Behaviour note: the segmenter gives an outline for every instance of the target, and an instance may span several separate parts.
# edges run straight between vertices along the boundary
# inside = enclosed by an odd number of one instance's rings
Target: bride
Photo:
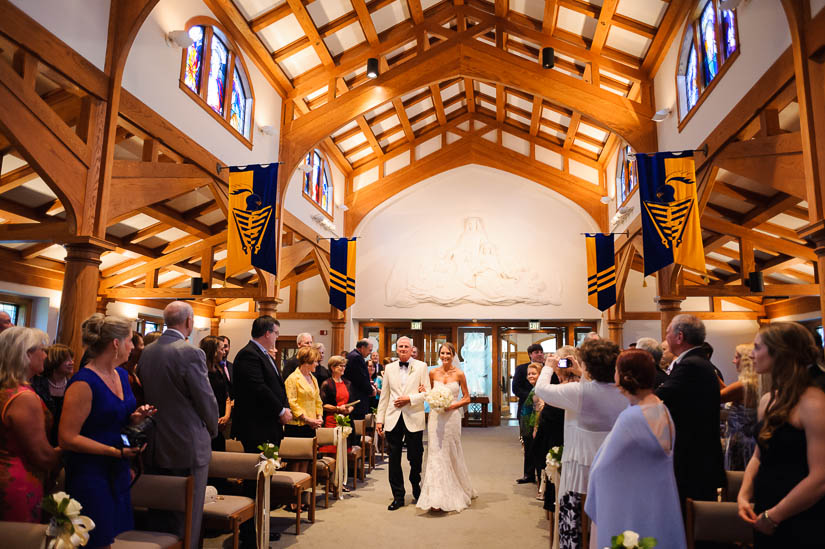
[[[448,387],[453,395],[453,402],[442,411],[431,410],[428,425],[428,452],[422,490],[417,502],[417,507],[424,510],[459,511],[469,507],[472,498],[477,497],[470,481],[461,446],[461,414],[460,409],[471,402],[464,372],[455,363],[456,349],[448,342],[442,345],[439,354],[442,366],[429,371],[430,383],[433,388],[438,384]],[[459,388],[463,396],[459,399]]]

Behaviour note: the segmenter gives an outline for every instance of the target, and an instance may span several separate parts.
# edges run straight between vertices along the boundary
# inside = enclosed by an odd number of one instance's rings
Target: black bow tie
[[[400,361],[399,363],[400,367],[407,368],[409,365],[409,363],[407,362]]]

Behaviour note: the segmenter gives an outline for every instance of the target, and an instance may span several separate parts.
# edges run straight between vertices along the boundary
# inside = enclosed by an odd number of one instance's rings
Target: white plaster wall
[[[623,339],[622,348],[628,348],[629,344],[635,342],[642,337],[652,337],[658,341],[662,341],[661,324],[659,320],[627,320],[623,326]]]
[[[648,312],[657,310],[655,299],[657,296],[656,279],[654,275],[646,278],[646,286],[643,286],[643,274],[632,269],[628,274],[628,278],[625,287],[625,310],[635,312]]]
[[[200,0],[161,0],[141,27],[128,56],[123,77],[123,86],[175,126],[228,165],[263,164],[278,161],[279,135],[266,136],[254,127],[270,125],[280,129],[282,100],[243,51],[249,78],[255,95],[254,117],[252,133],[254,148],[250,150],[183,91],[179,87],[182,49],[167,46],[163,36],[170,31],[184,29],[186,21],[195,16],[206,16],[216,19]],[[105,34],[101,48],[105,52]]]
[[[8,282],[0,281],[0,292],[18,295],[32,299],[33,307],[30,326],[42,330],[48,334],[51,342],[56,336],[60,304],[62,293],[61,291]]]
[[[295,305],[296,312],[318,312],[325,313],[330,310],[329,297],[320,276],[315,276],[298,283],[298,289],[297,302]],[[286,310],[283,305],[279,308]]]
[[[101,70],[104,70],[107,39],[110,0],[10,0],[13,4],[35,20]]]
[[[579,318],[598,319],[602,316],[586,302],[586,260],[583,233],[598,230],[594,221],[579,207],[562,196],[531,181],[490,168],[468,165],[439,174],[407,189],[372,212],[354,232],[359,238],[356,302],[352,309],[352,318],[411,318],[434,319],[470,318],[491,319],[548,318]],[[537,271],[554,270],[563,281],[562,304],[541,306],[518,305],[508,306],[486,306],[471,304],[448,307],[424,303],[410,308],[385,306],[385,287],[392,268],[399,261],[408,263],[410,269],[430,269],[444,252],[455,245],[466,217],[481,217],[489,240],[501,251],[530,263]]]
[[[658,145],[660,151],[690,149],[699,145],[750,89],[753,85],[790,45],[791,41],[787,20],[780,2],[776,0],[752,0],[741,3],[737,11],[740,46],[740,55],[714,88],[682,131],[678,131],[679,121],[675,78],[683,26],[681,27],[655,77],[654,82],[656,109],[670,108],[674,113],[666,120],[658,124]]]

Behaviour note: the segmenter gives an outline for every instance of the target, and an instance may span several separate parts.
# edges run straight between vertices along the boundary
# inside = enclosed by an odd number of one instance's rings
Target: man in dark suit
[[[251,334],[252,338],[246,346],[237,353],[233,364],[235,401],[233,412],[233,435],[240,440],[246,453],[259,453],[258,445],[268,442],[278,445],[283,437],[283,425],[291,420],[292,416],[287,399],[284,382],[267,350],[274,347],[279,334],[280,322],[269,315],[264,315],[253,320]],[[254,521],[247,521],[241,527],[241,539],[244,545],[254,547],[255,540]],[[244,481],[244,493],[254,499],[256,481]],[[269,537],[278,539],[277,533]]]
[[[535,343],[528,346],[527,351],[530,362],[521,364],[516,367],[512,380],[512,390],[518,399],[517,418],[520,418],[523,405],[527,397],[533,388],[527,378],[527,368],[532,361],[540,364],[544,364],[544,352],[542,347],[539,343]],[[525,452],[523,477],[515,481],[520,484],[535,482],[535,468],[529,452]]]
[[[230,353],[231,341],[229,337],[224,335],[219,335],[218,338],[223,345],[222,351],[223,355],[220,365],[224,372],[224,374],[231,384],[234,381],[233,364],[228,358]]]
[[[146,347],[141,355],[136,371],[142,381],[146,401],[157,408],[158,412],[154,417],[156,424],[151,434],[145,458],[149,472],[179,476],[194,475],[193,500],[193,513],[191,521],[191,548],[197,548],[199,543],[208,470],[211,454],[211,439],[218,434],[218,407],[208,379],[204,352],[187,341],[194,324],[192,307],[185,302],[175,301],[168,305],[164,311],[165,332],[154,344]],[[183,514],[171,516],[153,516],[154,527],[182,535],[185,527]]]
[[[366,362],[366,357],[368,357],[372,351],[372,343],[367,339],[361,339],[356,343],[356,348],[347,355],[347,363],[343,377],[351,382],[352,389],[351,400],[359,400],[350,415],[351,419],[364,419],[369,409],[369,399],[376,394],[375,389],[371,382]]]
[[[720,440],[720,393],[718,377],[712,364],[706,359],[701,347],[705,339],[705,328],[701,320],[692,315],[682,314],[675,316],[666,330],[666,339],[672,353],[677,356],[669,378],[656,390],[656,394],[667,405],[675,425],[674,470],[680,497],[683,503],[686,497],[698,500],[715,501],[718,487],[723,485],[724,480],[723,455]]]
[[[298,360],[294,355],[293,357],[285,361],[282,370],[282,375],[283,379],[287,379],[298,366]],[[297,335],[296,341],[298,349],[311,346],[313,345],[313,336],[309,333],[305,332]]]

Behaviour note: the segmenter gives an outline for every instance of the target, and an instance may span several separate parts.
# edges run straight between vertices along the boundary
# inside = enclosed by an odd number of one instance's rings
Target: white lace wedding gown
[[[445,511],[460,511],[468,507],[476,494],[472,487],[464,458],[461,442],[461,413],[459,409],[446,412],[431,412],[428,421],[428,452],[421,493],[416,506],[424,510],[437,509]],[[445,385],[452,391],[454,401],[458,398],[460,385],[455,381]],[[439,385],[441,381],[434,381],[434,388]]]

